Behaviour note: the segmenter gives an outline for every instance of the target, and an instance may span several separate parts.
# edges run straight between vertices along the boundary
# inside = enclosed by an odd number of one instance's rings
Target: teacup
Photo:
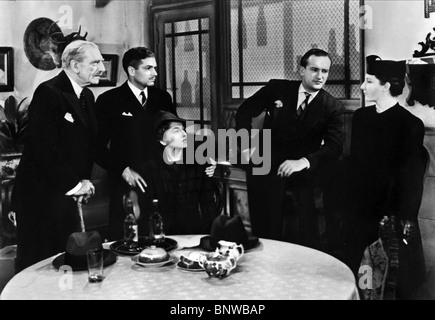
[[[222,255],[217,252],[210,253],[205,253],[201,254],[198,261],[200,265],[206,272],[210,277],[218,278],[221,279],[228,276],[232,270],[236,267],[236,259],[232,256]]]
[[[222,240],[218,242],[218,248],[217,246],[216,252],[220,253],[222,255],[233,256],[236,260],[237,261],[243,256],[244,252],[244,248],[242,244],[238,245],[237,243]]]

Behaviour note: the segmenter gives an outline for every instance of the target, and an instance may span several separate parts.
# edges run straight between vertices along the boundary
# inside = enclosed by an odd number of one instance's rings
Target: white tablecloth
[[[333,257],[318,251],[288,243],[263,239],[258,247],[246,252],[230,275],[222,280],[209,278],[205,272],[188,272],[178,269],[175,265],[161,268],[146,268],[136,265],[131,261],[131,257],[119,256],[116,263],[104,269],[105,277],[104,281],[96,284],[88,283],[86,271],[64,274],[55,269],[51,264],[53,258],[42,261],[17,274],[6,286],[1,295],[1,299],[47,299],[60,300],[64,299],[101,300],[119,299],[140,300],[269,300],[307,299],[312,300],[354,300],[359,298],[353,274],[347,266]],[[189,237],[169,236],[180,244],[184,244]],[[178,257],[182,253],[193,249],[184,249],[171,252]]]

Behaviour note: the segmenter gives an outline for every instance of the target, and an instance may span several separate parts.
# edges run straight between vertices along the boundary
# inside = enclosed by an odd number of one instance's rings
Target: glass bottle
[[[159,212],[158,205],[158,200],[154,198],[153,203],[153,212],[150,217],[150,238],[154,243],[159,244],[163,243],[165,239],[164,224],[163,219]]]
[[[131,248],[136,247],[138,243],[138,225],[136,217],[134,213],[133,200],[128,195],[124,195],[124,208],[126,215],[124,222],[124,239],[127,245]]]

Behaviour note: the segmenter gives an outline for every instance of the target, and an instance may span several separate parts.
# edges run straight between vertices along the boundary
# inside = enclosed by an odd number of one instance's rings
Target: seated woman
[[[139,201],[141,214],[139,221],[139,234],[148,236],[149,224],[149,217],[153,211],[152,202],[154,198],[159,200],[159,211],[163,218],[165,234],[209,234],[212,222],[219,213],[216,202],[214,181],[209,176],[211,167],[195,164],[188,164],[184,163],[187,144],[187,135],[184,127],[185,121],[168,112],[161,111],[156,115],[154,124],[156,143],[153,158],[142,165],[139,170],[147,185],[145,194],[140,193]]]
[[[402,94],[405,83],[406,62],[382,61],[378,56],[368,56],[367,61],[367,72],[365,81],[362,86],[366,99],[375,104],[358,110],[354,114],[352,127],[349,183],[347,187],[349,203],[348,207],[354,221],[354,227],[351,232],[355,242],[351,249],[350,265],[357,276],[359,267],[365,248],[379,239],[380,223],[384,216],[396,218],[395,232],[399,240],[394,245],[399,257],[399,267],[397,275],[396,298],[410,298],[413,292],[424,279],[425,271],[421,241],[418,225],[418,213],[421,204],[426,160],[423,142],[425,131],[422,121],[410,113],[398,103],[398,97]]]

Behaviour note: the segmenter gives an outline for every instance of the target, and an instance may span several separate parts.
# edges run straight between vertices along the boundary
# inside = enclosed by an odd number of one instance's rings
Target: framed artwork
[[[118,55],[112,54],[102,54],[102,55],[104,59],[103,63],[105,67],[105,71],[101,77],[100,76],[100,80],[99,84],[93,85],[91,87],[95,87],[116,86],[117,82],[118,64]]]
[[[14,90],[14,80],[13,51],[13,47],[0,47],[0,92],[6,92]]]
[[[430,18],[430,13],[435,12],[435,1],[433,0],[425,0],[425,18]]]

